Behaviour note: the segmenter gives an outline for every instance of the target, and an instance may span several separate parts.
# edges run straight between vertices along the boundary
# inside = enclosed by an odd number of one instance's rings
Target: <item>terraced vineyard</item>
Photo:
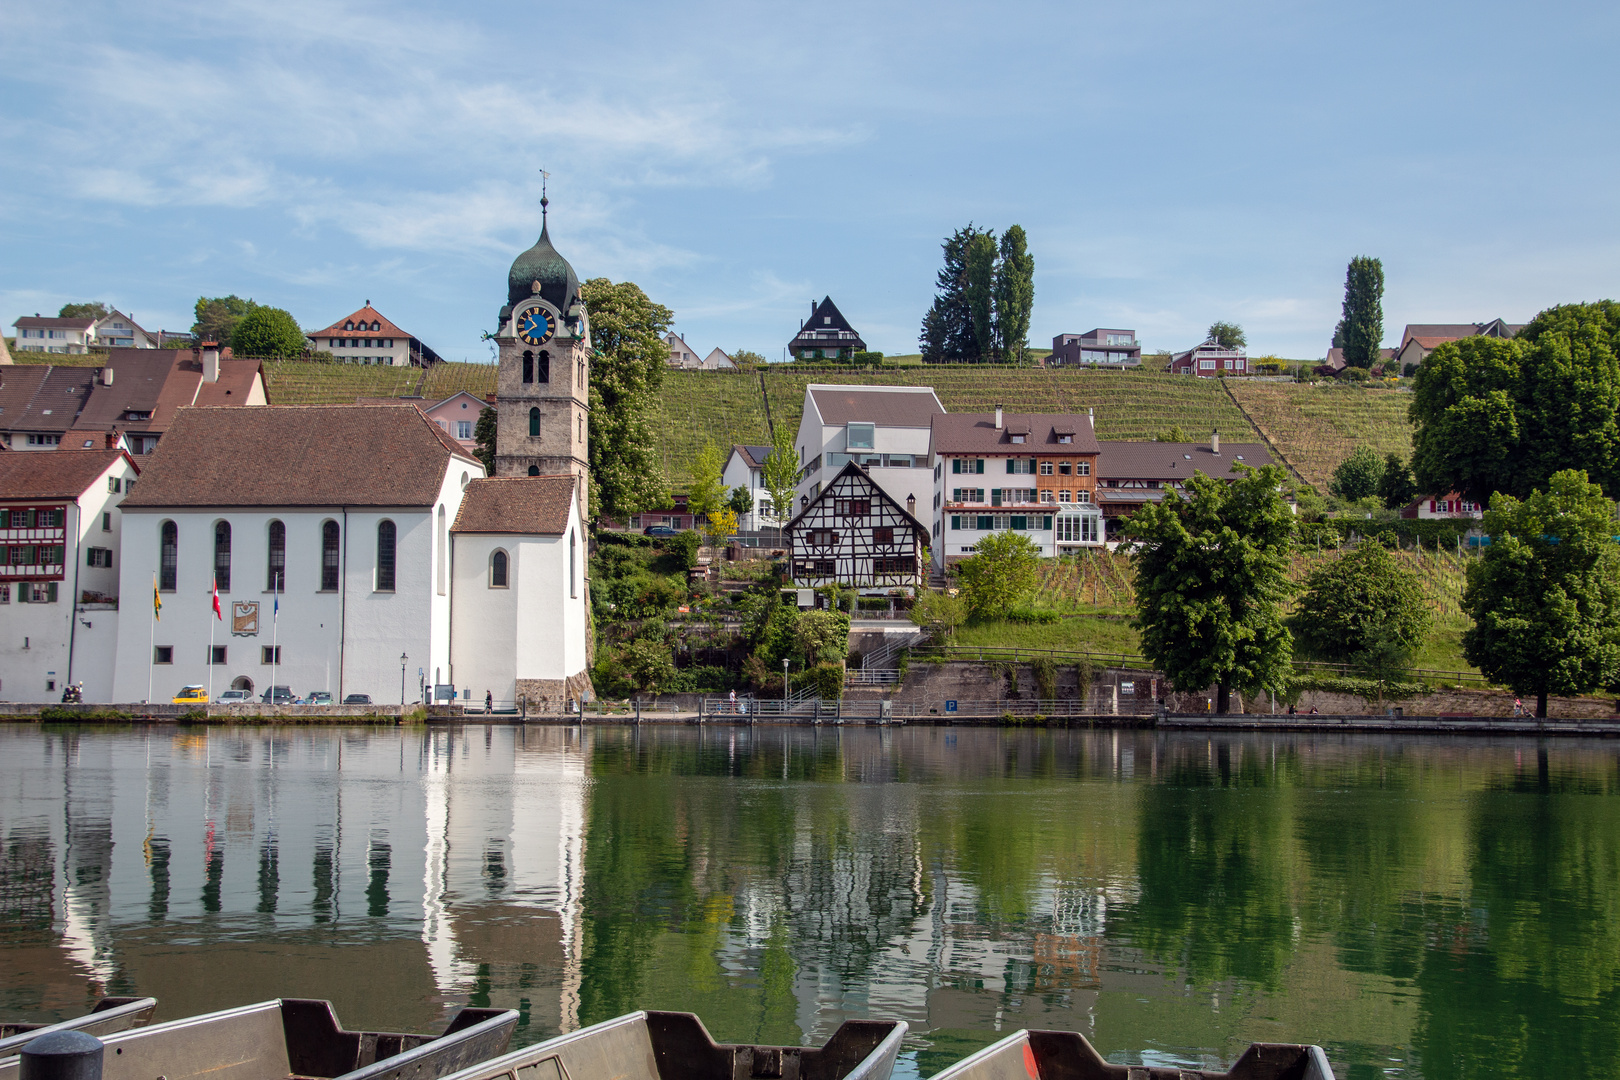
[[[442,362],[430,368],[420,393],[427,402],[441,401],[463,390],[481,399],[496,392],[496,365],[489,363],[457,362]]]
[[[1147,440],[1172,425],[1179,425],[1189,437],[1203,439],[1216,427],[1239,441],[1251,438],[1249,423],[1214,380],[1168,377],[1159,373],[1062,370],[955,365],[893,370],[830,371],[775,366],[752,374],[674,371],[666,373],[661,416],[666,471],[677,488],[689,482],[689,466],[708,437],[722,444],[768,441],[767,402],[772,420],[798,429],[805,389],[808,384],[932,385],[948,412],[991,411],[999,402],[1011,410],[1038,412],[1082,412],[1094,406],[1099,438]]]
[[[1230,379],[1231,390],[1253,424],[1275,443],[1289,463],[1322,494],[1333,471],[1355,446],[1365,443],[1381,455],[1394,451],[1406,457],[1411,454],[1411,430],[1405,415],[1412,396],[1405,391]]]
[[[413,394],[424,373],[419,368],[372,365],[345,364],[296,360],[265,360],[264,365],[267,399],[275,405],[311,404],[349,404],[360,398],[391,398]]]

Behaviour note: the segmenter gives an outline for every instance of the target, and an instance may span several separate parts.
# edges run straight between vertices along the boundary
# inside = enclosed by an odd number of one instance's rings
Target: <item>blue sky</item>
[[[873,349],[913,352],[946,233],[963,224],[1025,227],[1037,265],[1031,343],[1096,326],[1136,328],[1148,349],[1190,347],[1215,318],[1241,322],[1253,352],[1319,358],[1340,312],[1345,264],[1358,253],[1384,259],[1387,345],[1408,321],[1523,320],[1551,303],[1616,296],[1620,219],[1614,209],[1620,7],[1610,4],[1255,3],[777,3],[412,5],[308,0],[46,4],[0,0],[0,322],[76,299],[106,299],[151,328],[187,329],[196,296],[235,293],[291,310],[306,329],[327,325],[367,300],[450,359],[485,359],[510,260],[538,234],[538,167],[549,169],[553,239],[581,276],[633,280],[676,312],[676,326],[697,349],[746,347],[776,359],[815,299],[830,293]]]

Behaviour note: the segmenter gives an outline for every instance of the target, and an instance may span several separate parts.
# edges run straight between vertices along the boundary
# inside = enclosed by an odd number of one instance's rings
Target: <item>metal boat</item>
[[[1229,1070],[1223,1073],[1175,1066],[1127,1066],[1108,1063],[1080,1033],[1063,1031],[1021,1030],[934,1075],[933,1080],[1218,1080],[1334,1080],[1334,1074],[1322,1048],[1312,1044],[1253,1043]]]
[[[102,1038],[115,1033],[145,1026],[149,1023],[157,1004],[156,998],[118,997],[103,997],[88,1014],[57,1023],[9,1022],[0,1021],[0,1057],[15,1055],[33,1038],[52,1032],[74,1030]]]
[[[677,1012],[639,1011],[514,1051],[455,1074],[450,1080],[888,1080],[908,1026],[902,1021],[845,1021],[821,1047],[716,1044],[696,1015]]]
[[[329,1001],[309,999],[278,999],[105,1036],[101,1080],[261,1080],[435,1080],[505,1052],[520,1014],[514,1010],[463,1008],[439,1036],[343,1030]],[[0,1059],[0,1080],[19,1080],[19,1058]]]

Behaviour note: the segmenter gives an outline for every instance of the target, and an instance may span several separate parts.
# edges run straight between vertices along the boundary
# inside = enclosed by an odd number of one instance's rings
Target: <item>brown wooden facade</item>
[[[786,527],[794,584],[806,588],[835,583],[865,589],[913,587],[922,583],[928,534],[926,526],[883,492],[860,465],[850,462]]]

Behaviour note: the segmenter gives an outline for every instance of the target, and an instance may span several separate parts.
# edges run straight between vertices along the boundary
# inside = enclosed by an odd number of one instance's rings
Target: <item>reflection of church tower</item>
[[[552,247],[544,217],[548,200],[542,196],[543,228],[535,245],[517,257],[509,272],[507,304],[500,310],[500,325],[495,336],[499,349],[496,462],[495,476],[575,474],[579,479],[578,494],[581,519],[587,514],[590,327],[573,267]]]

